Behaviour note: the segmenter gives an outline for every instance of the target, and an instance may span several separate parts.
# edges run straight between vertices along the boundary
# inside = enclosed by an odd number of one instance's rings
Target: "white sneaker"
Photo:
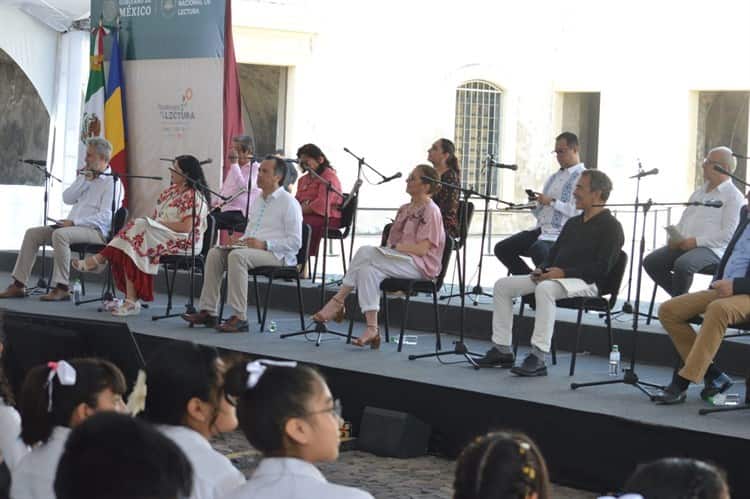
[[[102,310],[104,311],[111,312],[118,308],[123,304],[123,300],[115,298],[116,299],[108,300],[103,302]]]
[[[141,305],[139,301],[133,302],[126,299],[122,304],[110,313],[114,316],[129,316],[138,315],[141,310]]]

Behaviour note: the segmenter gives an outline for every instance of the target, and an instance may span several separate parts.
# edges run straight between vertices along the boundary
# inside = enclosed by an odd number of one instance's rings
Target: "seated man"
[[[257,180],[261,193],[250,208],[250,217],[244,235],[232,241],[232,246],[244,246],[240,248],[214,247],[209,251],[205,265],[204,281],[199,304],[199,312],[181,316],[190,323],[216,327],[221,332],[240,332],[249,330],[246,317],[248,284],[247,269],[264,266],[293,266],[297,264],[297,254],[301,247],[302,212],[299,204],[293,196],[280,186],[288,168],[282,158],[269,156],[261,163]],[[234,314],[223,324],[216,326],[216,316],[222,278],[226,270],[228,277],[227,301]]]
[[[44,301],[61,301],[70,300],[70,294],[68,290],[70,266],[70,245],[78,243],[105,244],[110,230],[112,215],[113,179],[109,176],[98,175],[102,172],[108,173],[108,164],[113,146],[104,138],[96,137],[88,140],[84,167],[75,180],[63,193],[63,203],[73,206],[67,218],[59,221],[61,225],[34,227],[26,231],[12,274],[14,281],[6,290],[0,293],[0,298],[20,298],[26,295],[26,289],[40,245],[52,245],[54,262],[51,283],[57,283],[55,287],[48,293],[39,298]]]
[[[498,280],[494,287],[493,333],[492,340],[495,345],[477,363],[481,366],[491,366],[512,367],[515,359],[511,347],[513,315],[513,298],[533,293],[536,301],[536,317],[531,341],[532,349],[520,366],[513,367],[511,372],[520,376],[543,376],[547,374],[545,357],[550,350],[556,311],[556,300],[579,296],[597,296],[599,288],[617,262],[624,240],[622,227],[609,210],[602,206],[608,198],[613,185],[607,175],[598,170],[585,170],[579,177],[574,194],[577,208],[583,210],[582,214],[572,218],[567,222],[544,263],[530,275],[505,277]]]
[[[643,260],[644,269],[653,280],[673,297],[687,293],[692,283],[694,273],[718,264],[738,222],[740,207],[744,202],[742,193],[735,187],[730,177],[714,169],[715,164],[728,171],[734,171],[736,164],[731,149],[724,147],[716,147],[709,152],[702,164],[704,184],[690,196],[689,202],[701,202],[709,200],[720,200],[723,204],[721,208],[694,206],[687,207],[676,226],[683,238],[679,240],[670,240],[667,246],[656,249]]]
[[[580,161],[578,152],[579,144],[577,136],[570,132],[565,132],[556,137],[555,152],[560,168],[544,184],[543,192],[534,194],[537,206],[532,212],[538,222],[534,229],[519,232],[497,243],[494,249],[494,253],[512,275],[526,275],[531,273],[531,269],[519,256],[529,256],[537,267],[543,262],[565,223],[569,218],[578,214],[573,193],[580,174],[585,170],[584,164]]]
[[[746,321],[750,316],[750,232],[748,221],[747,207],[741,207],[740,222],[723,256],[709,290],[681,295],[662,304],[659,309],[659,319],[669,334],[675,347],[684,363],[683,367],[675,373],[671,382],[655,399],[660,404],[674,404],[684,402],[689,383],[699,383],[703,378],[705,385],[700,397],[709,401],[714,396],[727,390],[734,382],[714,365],[713,361],[727,328],[731,324]],[[697,336],[688,320],[699,314],[705,314]]]

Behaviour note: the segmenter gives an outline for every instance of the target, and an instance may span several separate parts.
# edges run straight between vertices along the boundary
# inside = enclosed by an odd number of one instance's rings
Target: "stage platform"
[[[700,417],[697,411],[707,405],[699,399],[700,386],[691,387],[687,404],[668,407],[654,405],[637,389],[623,384],[570,390],[570,382],[607,380],[607,357],[586,352],[579,354],[576,375],[568,377],[569,351],[566,340],[558,342],[558,365],[550,368],[549,377],[521,379],[502,369],[474,370],[456,356],[444,356],[444,365],[434,359],[407,360],[409,354],[434,351],[434,335],[426,330],[431,327],[431,317],[418,302],[411,314],[420,329],[407,332],[418,337],[417,345],[405,345],[402,353],[397,353],[395,344],[384,344],[379,351],[358,348],[337,337],[327,335],[319,348],[314,345],[315,336],[280,339],[278,333],[294,331],[300,326],[298,316],[290,310],[296,302],[287,282],[274,289],[269,320],[277,322],[277,333],[259,333],[257,324],[246,334],[220,334],[205,328],[189,328],[178,318],[153,322],[150,315],[163,312],[166,298],[160,293],[151,308],[123,321],[97,311],[97,303],[76,306],[71,303],[40,303],[36,297],[0,301],[0,306],[8,313],[32,314],[41,325],[55,320],[74,328],[83,322],[102,321],[101,328],[110,323],[125,322],[146,356],[156,347],[172,341],[192,341],[215,346],[225,351],[272,358],[296,360],[318,366],[327,375],[334,394],[342,400],[345,417],[357,426],[365,405],[409,412],[434,426],[432,449],[451,455],[473,436],[493,428],[516,428],[527,432],[541,444],[556,482],[595,491],[616,490],[638,462],[668,455],[692,456],[717,462],[728,470],[735,497],[750,497],[750,478],[744,471],[742,457],[750,439],[750,411]],[[667,336],[655,324],[643,334],[638,348],[650,357],[664,349],[661,365],[638,365],[637,372],[644,380],[666,384],[671,376],[672,355]],[[475,336],[489,337],[489,305],[469,306],[473,334],[466,342],[473,351],[484,352],[490,343]],[[606,341],[602,321],[594,315],[586,318],[586,334],[598,352]],[[571,334],[574,314],[561,310],[556,333],[563,339]],[[630,351],[628,323],[616,324],[626,359]],[[732,350],[737,357],[747,359],[745,340],[731,341],[722,350]],[[440,313],[449,324],[456,320],[455,300]],[[740,377],[730,392],[745,395],[744,381]],[[314,308],[314,288],[305,291],[309,311]],[[531,318],[519,322],[518,329],[529,333]],[[443,347],[449,347],[456,336],[443,334]],[[185,296],[175,296],[177,310],[184,308]],[[362,323],[355,323],[355,336],[363,329]],[[8,274],[0,274],[0,283],[9,278]],[[345,332],[346,326],[332,328]]]

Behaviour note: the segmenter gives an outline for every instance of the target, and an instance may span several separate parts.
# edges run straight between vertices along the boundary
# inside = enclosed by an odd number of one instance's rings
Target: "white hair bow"
[[[246,366],[246,370],[248,374],[247,384],[246,385],[248,389],[254,388],[257,384],[268,366],[285,367],[296,367],[298,362],[292,361],[277,361],[266,359],[259,359],[248,363]]]
[[[60,384],[66,386],[75,386],[77,374],[75,368],[65,360],[61,360],[57,362],[50,362],[46,365],[50,368],[46,384],[48,392],[48,412],[52,412],[53,402],[53,380],[56,376]]]

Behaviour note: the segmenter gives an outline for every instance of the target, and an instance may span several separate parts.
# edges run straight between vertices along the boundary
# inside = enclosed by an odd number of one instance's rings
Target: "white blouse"
[[[267,499],[373,499],[372,494],[356,488],[329,483],[318,469],[312,464],[296,458],[264,458],[246,484],[234,491],[225,499]]]
[[[0,397],[0,456],[7,466],[12,471],[17,466],[22,457],[29,453],[31,449],[20,439],[21,425],[21,419],[19,414],[16,409],[6,404],[4,400]]]
[[[35,448],[21,459],[16,468],[10,472],[12,481],[10,495],[11,499],[55,499],[53,487],[57,466],[63,451],[65,443],[71,431],[68,427],[56,426],[47,442]]]
[[[190,499],[216,499],[223,498],[231,491],[245,483],[244,475],[236,468],[232,464],[230,460],[212,448],[209,442],[199,433],[185,426],[159,425],[158,429],[177,444],[185,454],[192,465],[194,476],[193,491]]]

